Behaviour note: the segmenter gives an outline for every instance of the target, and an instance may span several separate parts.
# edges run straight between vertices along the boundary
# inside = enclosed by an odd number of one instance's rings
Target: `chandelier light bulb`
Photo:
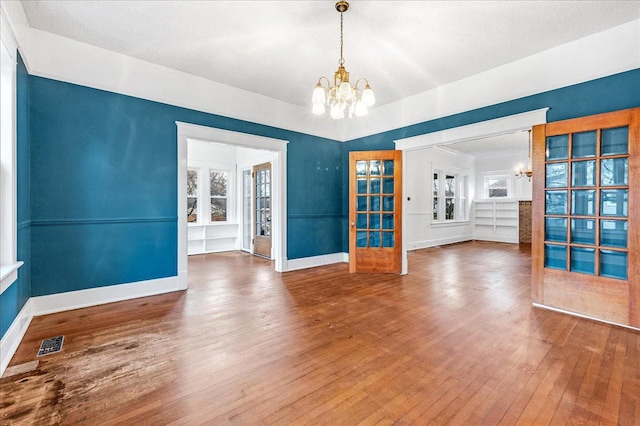
[[[368,109],[366,103],[363,98],[361,100],[356,103],[355,110],[355,115],[358,117],[366,116],[368,113]]]
[[[326,89],[322,87],[321,83],[319,81],[318,83],[312,94],[312,102],[314,106],[318,104],[322,105],[326,103]],[[324,107],[323,110],[324,112]]]
[[[324,103],[314,103],[312,109],[312,113],[315,115],[323,115],[325,112],[325,107]]]
[[[372,107],[375,103],[375,96],[373,91],[368,83],[367,83],[365,88],[362,94],[362,100],[366,105],[368,107]]]
[[[340,119],[344,118],[344,112],[340,106],[340,105],[336,103],[331,106],[330,113],[331,118],[336,119]]]

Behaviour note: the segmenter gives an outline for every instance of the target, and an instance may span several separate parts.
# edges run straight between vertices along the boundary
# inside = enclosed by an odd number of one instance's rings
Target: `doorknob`
[[[351,227],[355,227],[355,222],[352,222],[351,225]]]

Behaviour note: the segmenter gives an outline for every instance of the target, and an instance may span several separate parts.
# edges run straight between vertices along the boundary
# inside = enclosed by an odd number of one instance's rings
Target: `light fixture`
[[[340,13],[340,56],[338,69],[334,74],[334,81],[332,86],[328,78],[321,76],[312,94],[313,114],[320,115],[324,114],[325,110],[325,106],[329,108],[330,116],[334,119],[343,119],[346,112],[351,118],[354,114],[357,116],[363,116],[368,114],[368,108],[372,106],[375,102],[375,97],[367,79],[363,78],[357,80],[355,85],[351,86],[349,82],[349,74],[344,67],[343,48],[343,13],[347,11],[350,4],[346,1],[338,1],[335,5],[336,10]],[[364,80],[364,90],[358,89],[358,84]],[[322,85],[322,80],[326,80],[327,88]]]
[[[516,168],[516,177],[521,178],[527,177],[530,181],[533,174],[532,166],[531,151],[531,130],[528,130],[528,159],[526,169],[524,164],[520,163]]]

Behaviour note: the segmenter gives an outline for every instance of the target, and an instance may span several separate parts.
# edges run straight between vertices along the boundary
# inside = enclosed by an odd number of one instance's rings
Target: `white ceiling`
[[[522,154],[526,157],[527,150],[529,149],[529,135],[527,131],[520,131],[512,133],[467,141],[446,145],[446,148],[460,152],[482,157],[489,157],[510,156],[514,154]]]
[[[336,69],[339,56],[339,14],[334,10],[334,0],[304,1],[62,1],[23,0],[22,4],[29,23],[32,27],[300,106],[309,107],[311,92],[321,74],[330,78]],[[428,90],[630,21],[640,18],[640,1],[353,1],[344,18],[344,55],[352,83],[359,77],[367,77],[375,91],[379,106]]]

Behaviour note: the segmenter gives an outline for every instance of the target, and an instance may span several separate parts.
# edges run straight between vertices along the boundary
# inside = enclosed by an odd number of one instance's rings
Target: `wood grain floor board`
[[[41,358],[36,370],[0,379],[0,425],[44,424],[241,425],[333,425],[450,424],[454,425],[537,424],[640,424],[640,333],[634,331],[531,307],[531,256],[529,246],[482,242],[471,242],[410,252],[408,276],[351,274],[344,263],[281,274],[274,272],[269,261],[239,252],[189,257],[189,290],[38,317],[32,322],[10,365],[33,361],[41,340],[64,333],[64,351]]]

